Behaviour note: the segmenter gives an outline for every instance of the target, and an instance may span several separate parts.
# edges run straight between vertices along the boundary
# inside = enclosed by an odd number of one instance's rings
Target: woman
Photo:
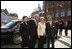
[[[20,26],[20,40],[22,48],[28,48],[29,47],[28,43],[29,45],[29,27],[28,20],[27,16],[24,16],[23,19],[23,21]]]
[[[43,48],[43,45],[46,41],[46,30],[45,32],[46,28],[45,21],[44,17],[41,17],[40,19],[40,23],[39,21],[37,32],[38,30],[38,40],[39,38],[38,48]]]

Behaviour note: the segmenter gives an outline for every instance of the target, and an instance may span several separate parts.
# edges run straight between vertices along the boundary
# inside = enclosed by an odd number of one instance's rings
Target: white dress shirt
[[[48,21],[50,25],[51,27],[52,25],[52,21]]]
[[[45,23],[43,23],[39,22],[38,25],[37,31],[38,35],[43,36],[47,35],[46,34],[46,30],[45,32],[46,27]]]

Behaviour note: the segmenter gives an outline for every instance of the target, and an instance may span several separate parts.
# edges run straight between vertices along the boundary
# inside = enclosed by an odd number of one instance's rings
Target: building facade
[[[40,6],[40,4],[38,4],[38,8],[34,9],[30,16],[31,17],[35,18],[34,17],[35,14],[39,14],[40,18],[43,14],[42,15],[43,11]]]
[[[10,15],[12,20],[18,20],[18,15],[15,13],[11,13],[8,15]]]
[[[9,15],[9,11],[8,13],[7,9],[1,9],[1,25],[5,25],[6,23],[11,21],[11,17]]]
[[[71,1],[43,1],[43,7],[44,13],[48,13],[44,16],[47,17],[49,15],[51,15],[52,16],[54,21],[56,20],[60,21],[58,20],[63,20],[64,22],[69,21],[71,21]],[[45,11],[48,10],[48,12]]]
[[[1,9],[1,25],[4,25],[12,20],[18,20],[18,17],[16,13],[12,13],[14,14],[8,12],[8,10],[6,9]]]

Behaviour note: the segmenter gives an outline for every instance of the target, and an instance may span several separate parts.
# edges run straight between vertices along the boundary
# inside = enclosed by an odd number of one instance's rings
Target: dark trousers
[[[48,42],[47,47],[50,48],[50,41],[52,44],[52,48],[54,48],[54,38],[48,38],[47,40]]]
[[[62,29],[59,29],[59,35],[62,35]]]
[[[67,37],[68,33],[68,29],[65,29],[65,34]]]
[[[43,48],[43,46],[46,42],[46,37],[44,36],[40,36],[40,38],[38,44],[38,48]]]
[[[58,35],[57,36],[58,32],[58,28],[56,31],[56,39]]]
[[[29,47],[31,48],[35,48],[36,40],[37,39],[34,38],[30,39],[30,42]]]

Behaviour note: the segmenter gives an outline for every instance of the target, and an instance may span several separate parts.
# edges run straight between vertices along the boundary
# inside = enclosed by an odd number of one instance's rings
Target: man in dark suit
[[[52,48],[54,48],[54,40],[55,36],[56,32],[55,34],[55,28],[54,30],[55,27],[53,22],[52,21],[52,17],[50,15],[48,18],[48,22],[46,24],[46,31],[47,37],[48,41],[47,39],[48,43],[47,47],[50,48],[50,40],[52,44]]]
[[[55,22],[55,27],[56,37],[56,39],[58,35],[56,34],[58,34],[59,24],[57,20]]]
[[[37,34],[36,28],[36,24],[35,24],[34,20],[29,20],[30,30],[30,48],[34,48],[35,46]]]
[[[62,30],[64,27],[64,22],[61,20],[59,24],[59,30],[60,28],[59,33],[59,35],[63,36],[62,35]]]
[[[67,23],[66,21],[65,30],[65,34],[67,37],[68,33],[68,29],[72,29],[70,28],[71,26],[71,22],[69,20]]]
[[[30,48],[34,48],[36,43],[37,35],[37,27],[39,20],[39,15],[35,14],[35,20],[33,17],[30,21],[29,19],[30,31]]]

